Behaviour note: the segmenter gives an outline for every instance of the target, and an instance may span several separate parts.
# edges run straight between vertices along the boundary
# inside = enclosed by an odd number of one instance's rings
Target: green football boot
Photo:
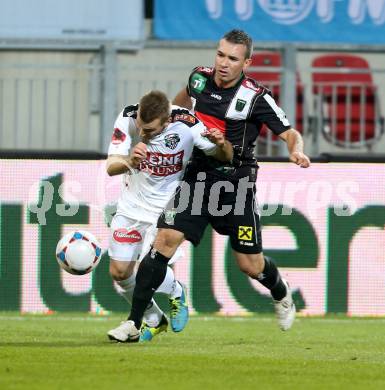
[[[163,315],[161,320],[159,324],[155,327],[150,326],[145,323],[142,324],[140,331],[140,335],[139,342],[146,342],[151,341],[154,337],[162,332],[166,332],[168,327],[168,322],[167,318]]]

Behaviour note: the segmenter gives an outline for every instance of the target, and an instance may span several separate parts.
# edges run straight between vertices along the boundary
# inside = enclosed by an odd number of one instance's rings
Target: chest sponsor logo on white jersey
[[[142,161],[139,168],[142,171],[148,172],[153,175],[158,176],[168,176],[176,173],[182,170],[183,164],[184,150],[183,150],[174,154],[164,154],[156,152],[148,152],[146,160]]]
[[[210,96],[218,100],[222,100],[222,96],[221,96],[217,94],[212,93]]]

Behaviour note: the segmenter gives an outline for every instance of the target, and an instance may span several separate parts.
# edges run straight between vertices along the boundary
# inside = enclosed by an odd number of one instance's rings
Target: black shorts
[[[256,190],[255,175],[251,177],[246,176],[240,180],[230,180],[207,174],[205,180],[199,180],[199,173],[198,180],[196,175],[185,179],[159,218],[157,226],[161,228],[174,229],[184,233],[185,238],[195,246],[199,245],[208,223],[220,234],[229,236],[232,248],[238,252],[254,254],[262,252],[262,244],[260,224],[256,200]]]

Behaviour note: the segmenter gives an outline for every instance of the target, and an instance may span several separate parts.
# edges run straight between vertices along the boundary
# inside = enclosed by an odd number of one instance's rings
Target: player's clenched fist
[[[202,135],[218,146],[223,146],[225,142],[224,134],[218,129],[216,128],[210,128],[212,129],[207,129],[206,131],[202,133]]]
[[[129,159],[129,163],[132,168],[138,168],[139,164],[146,158],[147,152],[147,146],[143,142],[139,142],[138,144],[133,147],[130,153]]]
[[[304,153],[300,152],[296,151],[298,152],[293,152],[290,156],[290,161],[291,161],[303,168],[306,168],[310,166],[310,159]]]

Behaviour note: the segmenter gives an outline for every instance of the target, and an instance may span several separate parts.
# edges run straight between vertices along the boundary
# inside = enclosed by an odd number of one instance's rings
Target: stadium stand
[[[259,68],[248,72],[248,76],[252,77],[256,80],[270,89],[274,97],[279,104],[280,99],[281,79],[281,72],[280,68],[282,65],[281,54],[278,52],[264,51],[266,52],[258,52],[253,54],[251,67]],[[304,87],[300,79],[299,73],[297,71],[296,78],[296,121],[295,128],[302,133],[304,132],[305,111],[304,98]],[[277,137],[268,132],[265,126],[261,130],[260,142],[264,142],[269,136],[273,142],[277,140]],[[262,68],[267,68],[265,72]]]
[[[312,76],[313,84],[314,104],[317,120],[320,122],[316,129],[320,130],[327,141],[336,146],[347,148],[369,147],[382,135],[384,128],[384,121],[381,115],[376,86],[374,85],[369,65],[366,59],[356,55],[342,53],[324,55],[314,58],[312,63],[313,71]]]

